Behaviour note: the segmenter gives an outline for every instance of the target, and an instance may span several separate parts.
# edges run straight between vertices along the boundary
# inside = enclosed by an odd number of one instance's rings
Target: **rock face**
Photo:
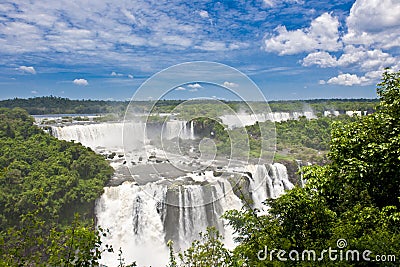
[[[290,182],[295,185],[300,185],[300,180],[299,167],[297,162],[293,160],[279,160],[278,163],[280,163],[284,165],[285,166],[287,170],[287,174]]]
[[[262,165],[250,164],[238,160],[233,167],[227,167],[229,160],[222,157],[215,160],[210,164],[206,163],[196,149],[191,149],[192,128],[196,126],[191,123],[174,122],[168,125],[167,134],[172,140],[182,141],[173,135],[183,131],[184,138],[183,146],[189,153],[175,157],[151,144],[142,142],[140,147],[146,150],[126,151],[112,133],[110,125],[106,126],[83,125],[54,128],[54,134],[61,139],[73,139],[89,146],[106,157],[116,172],[96,204],[95,212],[98,224],[105,229],[110,229],[111,235],[102,238],[102,242],[117,248],[121,247],[126,261],[137,261],[139,265],[156,266],[166,265],[168,260],[168,249],[165,242],[172,239],[176,250],[187,248],[194,239],[198,239],[200,232],[204,232],[208,226],[215,226],[224,237],[227,245],[233,245],[233,234],[229,228],[224,225],[221,215],[228,210],[241,209],[244,205],[264,211],[261,202],[268,198],[275,198],[294,186],[288,178],[287,170],[284,165],[278,163]],[[110,266],[118,265],[115,255],[105,255],[101,263]],[[144,127],[138,125],[137,132],[140,140]],[[117,136],[121,129],[121,125],[115,124]],[[154,256],[148,257],[150,250]],[[174,145],[175,141],[166,145]],[[156,143],[157,139],[150,141]]]

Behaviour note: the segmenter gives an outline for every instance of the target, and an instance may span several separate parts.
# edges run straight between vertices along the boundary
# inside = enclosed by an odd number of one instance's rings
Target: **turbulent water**
[[[217,169],[221,173],[229,173],[229,175],[217,175],[216,169],[209,168],[203,171],[192,172],[176,171],[176,166],[170,166],[168,160],[159,157],[162,151],[154,149],[151,155],[146,154],[128,162],[123,157],[110,160],[112,165],[116,169],[113,179],[120,179],[119,185],[105,187],[103,195],[98,199],[95,210],[97,225],[110,230],[110,235],[102,238],[103,244],[113,245],[115,252],[121,247],[125,262],[137,261],[139,265],[165,266],[168,260],[168,250],[166,244],[167,240],[173,240],[175,249],[180,250],[187,248],[193,240],[198,238],[200,232],[204,232],[208,226],[215,226],[225,238],[224,243],[233,248],[232,230],[225,226],[221,216],[226,210],[239,209],[244,205],[237,191],[232,190],[239,182],[242,187],[240,191],[252,199],[251,205],[264,212],[261,202],[268,198],[275,198],[294,186],[288,178],[285,166],[281,164],[252,165],[248,164],[230,169]],[[52,128],[52,134],[61,139],[78,141],[100,153],[108,154],[114,151],[122,152],[123,123],[102,123],[100,124],[74,125]],[[167,139],[173,139],[178,136],[183,139],[191,140],[195,138],[193,124],[180,121],[170,121],[161,129]],[[118,266],[118,253],[105,253],[100,263],[110,266]],[[141,124],[131,124],[130,128],[139,141],[144,139],[144,133],[148,127]],[[152,146],[150,140],[144,142],[147,148]],[[193,166],[202,162],[192,161]]]
[[[316,117],[312,111],[306,111],[304,112],[276,112],[257,114],[248,114],[246,113],[230,115],[224,115],[220,117],[223,123],[227,125],[231,128],[238,127],[242,127],[252,125],[258,121],[259,122],[271,121],[276,122],[286,121],[292,119],[297,119],[302,116],[304,116],[308,119],[312,119]]]
[[[64,126],[53,126],[51,129],[53,135],[60,139],[69,141],[74,140],[80,142],[82,145],[90,147],[95,150],[100,147],[111,149],[121,149],[125,146],[123,135],[124,131],[128,131],[131,136],[137,141],[143,141],[146,133],[146,128],[144,123],[127,123],[118,122],[114,123],[81,124]],[[163,135],[167,139],[171,139],[178,136],[183,139],[194,139],[194,127],[192,121],[188,127],[188,123],[184,121],[170,121],[165,123],[161,130]]]

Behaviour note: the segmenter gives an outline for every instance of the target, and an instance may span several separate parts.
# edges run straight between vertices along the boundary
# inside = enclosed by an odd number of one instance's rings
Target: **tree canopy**
[[[102,156],[95,154],[92,150],[77,143],[61,141],[43,131],[33,124],[33,120],[26,111],[19,108],[9,109],[2,108],[0,112],[0,253],[0,265],[29,265],[42,263],[54,256],[64,253],[58,248],[57,253],[50,250],[67,242],[73,235],[71,231],[74,231],[76,240],[81,239],[88,243],[78,249],[90,252],[98,240],[94,230],[93,217],[94,201],[103,193],[103,187],[113,173],[113,170]],[[70,226],[74,220],[74,213],[81,214],[72,227]]]
[[[334,124],[331,134],[330,151],[328,155],[329,163],[323,166],[315,165],[303,168],[304,178],[307,182],[304,188],[296,188],[277,199],[265,201],[269,208],[268,215],[258,216],[252,211],[230,211],[225,216],[238,234],[239,246],[234,250],[235,256],[251,266],[285,266],[289,265],[300,266],[309,266],[313,259],[282,262],[277,256],[260,261],[258,253],[267,247],[271,250],[300,251],[315,250],[318,258],[324,249],[332,248],[338,251],[342,248],[344,252],[356,250],[361,253],[367,250],[371,252],[368,258],[375,262],[385,256],[385,266],[397,266],[395,260],[399,261],[400,241],[400,161],[400,72],[389,72],[384,73],[377,90],[380,101],[374,114],[358,118],[354,121],[345,123],[338,122]],[[370,266],[372,262],[363,259],[357,260],[355,254],[340,261],[340,266]],[[321,265],[334,266],[339,264],[326,256],[321,259]]]

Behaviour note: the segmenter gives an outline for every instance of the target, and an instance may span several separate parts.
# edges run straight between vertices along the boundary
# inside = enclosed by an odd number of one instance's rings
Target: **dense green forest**
[[[221,152],[226,155],[230,154],[233,143],[237,146],[242,146],[242,154],[237,154],[244,157],[249,154],[254,158],[260,157],[261,147],[261,140],[269,136],[262,137],[261,130],[263,128],[263,134],[272,136],[276,135],[276,149],[274,157],[274,162],[279,162],[291,165],[295,164],[294,168],[297,172],[297,165],[296,160],[322,165],[326,163],[331,139],[331,131],[333,126],[338,123],[346,123],[359,120],[358,118],[345,115],[340,116],[320,117],[313,119],[308,119],[304,117],[295,120],[291,120],[273,123],[269,121],[261,122],[242,128],[226,129],[220,121],[202,117],[194,119],[195,130],[197,137],[209,137],[214,139],[219,152]],[[249,146],[251,151],[244,149]],[[212,136],[209,135],[212,131]]]
[[[307,182],[304,188],[296,187],[277,199],[270,199],[264,202],[269,206],[268,215],[261,215],[256,210],[246,209],[229,211],[223,216],[236,231],[238,246],[233,250],[229,250],[223,246],[221,237],[215,229],[209,228],[187,251],[178,254],[183,265],[178,264],[175,256],[171,253],[170,266],[397,266],[400,259],[400,119],[400,72],[395,73],[385,72],[377,90],[380,100],[375,113],[364,117],[357,117],[354,121],[337,122],[332,125],[330,143],[329,162],[323,166],[315,165],[301,168]]]
[[[285,158],[295,154],[289,151],[303,147],[317,151],[326,151],[326,160],[323,165],[302,167],[303,179],[307,181],[304,187],[296,187],[277,199],[266,200],[265,204],[269,206],[268,215],[245,207],[225,213],[224,217],[236,232],[237,248],[230,250],[224,246],[221,235],[211,227],[185,251],[174,253],[172,243],[167,243],[171,250],[169,267],[194,266],[397,266],[400,259],[400,139],[400,72],[385,72],[377,90],[379,101],[374,108],[375,112],[366,116],[352,118],[344,116],[276,123],[278,154]],[[105,251],[100,249],[100,235],[108,233],[100,229],[94,229],[91,221],[93,202],[101,193],[103,186],[113,171],[101,156],[78,144],[58,140],[44,133],[34,125],[31,117],[22,109],[0,109],[0,184],[0,266],[96,266],[98,260]],[[246,127],[252,138],[250,142],[252,153],[257,154],[257,137],[260,125]],[[222,142],[226,138],[225,130],[214,123],[215,130]],[[124,266],[120,251],[120,266]],[[81,215],[74,218],[76,211]],[[221,141],[220,148],[225,148]]]
[[[123,115],[129,103],[128,101],[81,100],[72,100],[65,98],[49,96],[40,97],[25,99],[17,98],[0,101],[0,107],[9,108],[19,107],[27,110],[29,114],[33,115],[48,114],[96,114],[113,113]],[[377,99],[315,99],[313,100],[274,101],[269,102],[270,107],[273,112],[313,111],[317,113],[321,113],[326,110],[337,110],[342,113],[349,110],[357,110],[366,111],[372,113],[377,102]],[[162,100],[155,102],[151,102],[154,106],[152,112],[157,113],[170,112],[180,104],[184,102],[183,100]],[[208,110],[203,103],[198,103],[194,102],[185,102],[184,107],[189,109],[186,113],[190,115],[190,109],[205,109],[204,112]],[[233,101],[223,101],[235,110],[239,111],[243,103]],[[135,102],[135,107],[150,107],[149,103],[143,102]],[[216,105],[211,105],[207,114],[209,114]]]
[[[34,266],[46,262],[51,265],[59,266],[74,258],[74,250],[79,249],[93,256],[90,251],[94,248],[98,238],[94,229],[93,219],[94,201],[103,193],[103,187],[112,175],[113,170],[102,156],[95,154],[91,149],[72,142],[61,141],[45,133],[33,124],[33,118],[25,111],[19,108],[9,109],[1,108],[0,113],[0,266]],[[69,244],[74,235],[77,242]],[[86,241],[79,244],[80,238]],[[80,215],[74,220],[75,213]]]
[[[39,97],[26,99],[17,98],[0,101],[0,107],[9,108],[13,108],[18,107],[26,110],[30,115],[51,114],[88,114],[111,113],[119,113],[124,111],[127,105],[127,102],[95,100],[70,100],[70,99],[52,96],[47,96],[43,97]]]

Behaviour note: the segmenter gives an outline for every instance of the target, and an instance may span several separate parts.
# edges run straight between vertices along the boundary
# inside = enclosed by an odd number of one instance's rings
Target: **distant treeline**
[[[47,96],[43,97],[29,98],[27,99],[17,98],[0,101],[0,107],[11,108],[19,107],[27,110],[29,114],[33,115],[50,114],[87,114],[110,113],[117,113],[125,110],[128,102],[118,101],[90,100],[73,100],[66,98],[51,96]]]
[[[73,100],[66,98],[51,96],[29,98],[27,99],[17,98],[0,101],[0,107],[11,108],[19,107],[27,110],[29,114],[33,115],[50,114],[93,114],[110,113],[123,114],[129,102],[125,101],[86,100]],[[379,99],[314,99],[312,100],[271,101],[270,100],[269,104],[272,111],[277,112],[308,111],[313,111],[317,113],[329,110],[337,110],[342,112],[350,110],[357,110],[373,112],[375,107]],[[178,105],[184,102],[184,100],[161,100],[153,103],[155,103],[155,112],[170,112]],[[223,101],[235,110],[235,106],[240,106],[240,102],[230,101]],[[135,102],[139,106],[143,106],[145,102]],[[190,104],[190,102],[185,102],[185,104]]]
[[[320,112],[336,110],[342,113],[345,111],[368,111],[368,113],[372,113],[375,109],[376,105],[379,103],[379,99],[313,99],[309,100],[303,100],[281,101],[270,101],[269,104],[272,111],[290,112],[291,111],[309,111],[310,109],[316,113]]]

